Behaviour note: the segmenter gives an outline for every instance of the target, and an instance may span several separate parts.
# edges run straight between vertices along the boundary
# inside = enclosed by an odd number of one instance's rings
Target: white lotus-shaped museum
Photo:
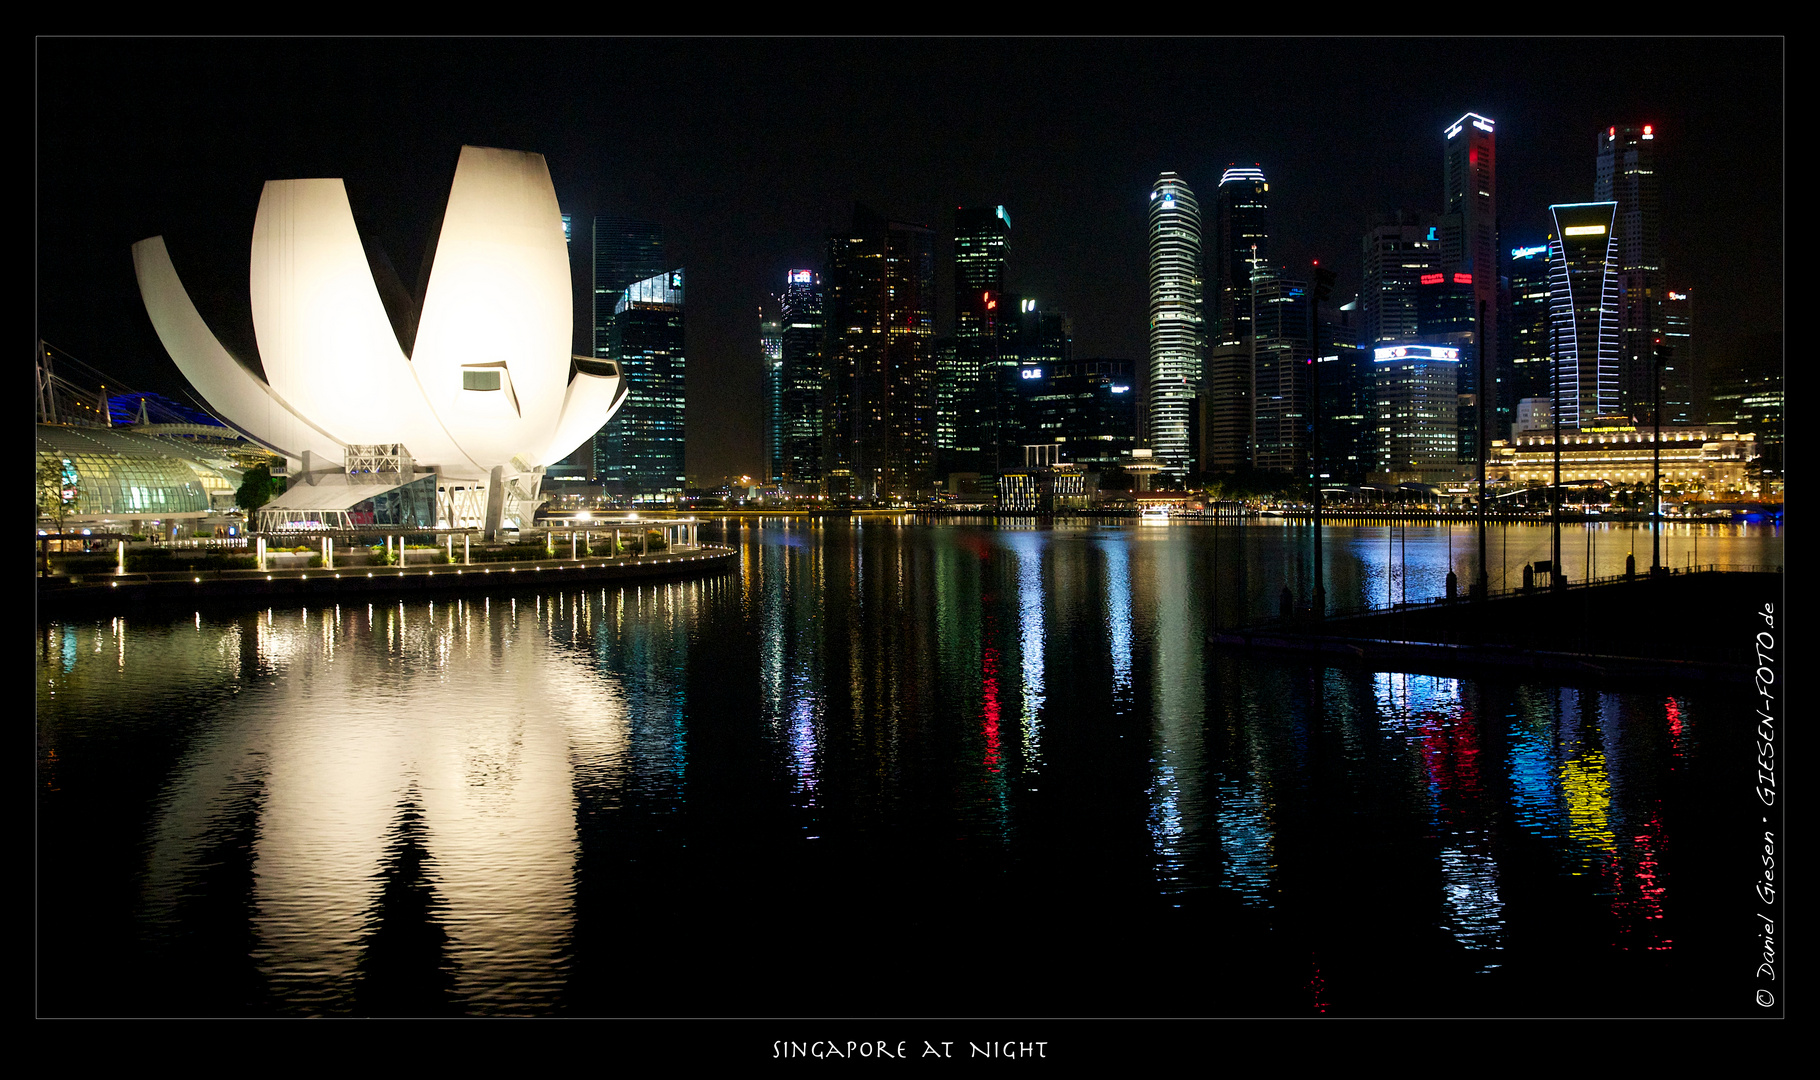
[[[605,424],[625,398],[626,384],[613,363],[570,355],[573,311],[567,250],[557,201],[546,161],[537,154],[463,146],[410,345],[402,346],[379,295],[341,178],[267,181],[252,232],[250,284],[252,316],[263,379],[234,359],[208,328],[179,280],[161,235],[134,244],[133,255],[141,293],[157,334],[184,375],[222,420],[283,456],[302,474],[352,471],[378,447],[398,449],[420,469],[438,474],[440,526],[478,525],[482,499],[489,531],[535,505],[544,467],[564,459]]]

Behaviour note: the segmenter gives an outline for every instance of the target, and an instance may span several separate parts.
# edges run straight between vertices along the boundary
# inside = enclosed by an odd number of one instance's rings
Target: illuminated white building
[[[1149,197],[1150,386],[1146,439],[1165,470],[1180,476],[1191,470],[1195,451],[1197,401],[1203,379],[1203,341],[1201,221],[1196,197],[1176,173],[1164,172]]]
[[[572,299],[562,220],[547,165],[540,154],[466,146],[461,151],[419,312],[388,311],[376,285],[340,178],[267,181],[253,227],[249,288],[261,377],[230,354],[206,324],[179,280],[161,235],[133,245],[140,290],[153,326],[178,367],[221,419],[287,459],[293,471],[292,490],[268,506],[273,523],[346,525],[349,508],[374,501],[379,488],[422,487],[434,475],[434,526],[499,528],[531,523],[545,466],[561,460],[602,427],[626,397],[624,382],[615,362],[571,355]]]
[[[1752,478],[1750,464],[1760,455],[1756,434],[1727,432],[1694,426],[1661,429],[1660,471],[1663,484],[1709,498],[1761,494],[1761,484]],[[1620,417],[1606,417],[1577,429],[1563,427],[1560,461],[1562,483],[1600,481],[1614,485],[1652,484],[1657,456],[1653,428],[1637,426]],[[1493,442],[1487,465],[1488,481],[1528,486],[1551,484],[1554,476],[1554,431],[1550,428],[1519,430],[1513,440]]]

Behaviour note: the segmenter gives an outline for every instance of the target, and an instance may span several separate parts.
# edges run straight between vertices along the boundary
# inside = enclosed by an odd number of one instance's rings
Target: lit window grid
[[[1202,336],[1201,225],[1198,203],[1190,189],[1173,174],[1165,173],[1159,180],[1149,208],[1150,262],[1150,445],[1166,470],[1185,473],[1192,457],[1192,403],[1202,379],[1201,340]]]

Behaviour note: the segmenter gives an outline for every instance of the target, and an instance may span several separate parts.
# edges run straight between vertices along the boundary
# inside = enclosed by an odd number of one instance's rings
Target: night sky
[[[1549,203],[1591,199],[1596,135],[1611,123],[1657,124],[1667,283],[1694,291],[1696,354],[1703,369],[1726,364],[1755,332],[1782,328],[1785,49],[1780,38],[1663,40],[523,40],[39,40],[37,47],[38,336],[133,388],[186,396],[138,301],[129,246],[161,233],[202,312],[230,344],[251,337],[245,287],[252,222],[264,179],[342,176],[359,223],[412,285],[464,143],[543,153],[581,245],[597,211],[662,222],[671,264],[688,269],[688,473],[706,483],[762,468],[758,307],[791,267],[820,267],[828,232],[847,226],[854,201],[937,230],[938,333],[951,326],[949,260],[956,205],[1005,204],[1013,224],[1007,287],[1072,314],[1076,357],[1146,356],[1147,196],[1159,171],[1182,173],[1209,217],[1219,175],[1230,162],[1262,165],[1273,197],[1274,262],[1332,261],[1348,298],[1360,289],[1362,232],[1374,210],[1441,210],[1442,129],[1467,110],[1496,120],[1502,247],[1542,242]],[[586,281],[577,281],[576,351],[587,351]]]

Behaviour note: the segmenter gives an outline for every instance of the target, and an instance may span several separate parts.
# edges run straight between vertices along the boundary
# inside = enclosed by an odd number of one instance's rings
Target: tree
[[[249,512],[255,510],[286,490],[286,480],[272,477],[268,463],[262,463],[244,472],[242,483],[236,494],[236,506]]]
[[[79,484],[76,472],[61,458],[40,456],[38,460],[36,499],[39,515],[50,518],[59,534],[63,531],[65,520],[77,499]]]

